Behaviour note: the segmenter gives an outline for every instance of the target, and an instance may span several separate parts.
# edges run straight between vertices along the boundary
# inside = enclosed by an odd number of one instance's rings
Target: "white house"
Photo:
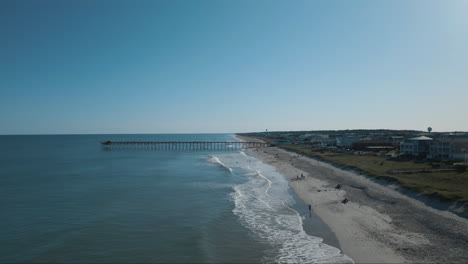
[[[401,141],[400,146],[400,154],[403,155],[410,155],[420,157],[425,157],[430,153],[430,149],[431,143],[433,140],[432,138],[424,136],[421,136],[417,137],[411,138]]]
[[[462,138],[441,138],[433,141],[430,147],[430,153],[428,156],[429,158],[446,159],[453,159],[464,160],[466,155],[468,154],[468,138],[464,137]]]

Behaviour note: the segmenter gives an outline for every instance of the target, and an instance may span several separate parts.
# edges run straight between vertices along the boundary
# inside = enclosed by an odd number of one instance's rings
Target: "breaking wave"
[[[211,156],[211,159],[210,157],[209,162],[212,162],[210,163],[216,164],[222,167],[231,173],[232,173],[232,168],[231,168],[227,166],[222,162],[221,162],[219,158],[215,156]]]
[[[268,242],[274,248],[264,258],[264,262],[297,263],[353,263],[352,259],[345,255],[338,249],[323,243],[323,239],[309,235],[304,231],[302,219],[299,213],[290,206],[295,202],[293,198],[288,192],[288,181],[272,167],[263,163],[257,159],[242,153],[219,156],[228,166],[244,168],[245,173],[243,174],[246,179],[244,183],[234,185],[231,196],[235,206],[233,212],[239,219],[242,224],[263,240]]]

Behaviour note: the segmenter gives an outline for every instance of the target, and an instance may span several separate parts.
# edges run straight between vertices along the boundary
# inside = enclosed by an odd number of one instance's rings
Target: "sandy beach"
[[[349,256],[357,263],[432,263],[436,262],[451,263],[468,263],[468,219],[462,218],[446,211],[441,211],[430,207],[414,199],[400,193],[390,186],[384,186],[370,180],[364,176],[348,171],[337,168],[329,164],[322,162],[274,147],[269,147],[251,151],[265,162],[275,167],[277,171],[290,178],[290,186],[303,201],[312,206],[313,210],[330,228],[335,234],[343,252]],[[343,199],[348,199],[348,203],[342,203]],[[342,185],[340,189],[335,188],[338,184]],[[247,137],[238,137],[244,141]],[[255,140],[248,137],[248,141]],[[301,173],[305,178],[301,179]]]

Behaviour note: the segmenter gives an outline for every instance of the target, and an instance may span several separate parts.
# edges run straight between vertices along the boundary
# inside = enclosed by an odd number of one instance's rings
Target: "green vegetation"
[[[385,157],[368,154],[369,155],[359,155],[347,153],[333,152],[329,150],[318,149],[305,145],[282,145],[278,147],[305,155],[313,157],[339,165],[358,170],[367,176],[396,181],[404,187],[426,195],[440,198],[449,201],[453,201],[462,202],[468,205],[468,171],[424,172],[412,172],[397,174],[391,173],[392,170],[421,170],[425,169],[429,170],[433,168],[430,163],[417,163],[413,161],[396,161],[390,160]]]

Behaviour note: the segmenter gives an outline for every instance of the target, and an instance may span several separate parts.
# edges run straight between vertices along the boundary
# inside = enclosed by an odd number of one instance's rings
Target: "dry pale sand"
[[[449,212],[434,209],[389,187],[376,183],[361,175],[334,167],[326,163],[322,162],[274,147],[270,147],[251,151],[265,162],[272,165],[282,174],[291,178],[290,185],[299,197],[312,206],[314,211],[330,228],[335,234],[344,253],[351,257],[356,263],[432,263],[436,262],[449,263],[459,262],[468,264],[468,219],[462,218]],[[296,180],[297,175],[305,175],[305,180]],[[339,183],[343,186],[339,191],[334,187]],[[345,198],[350,199],[347,204],[340,203]]]

